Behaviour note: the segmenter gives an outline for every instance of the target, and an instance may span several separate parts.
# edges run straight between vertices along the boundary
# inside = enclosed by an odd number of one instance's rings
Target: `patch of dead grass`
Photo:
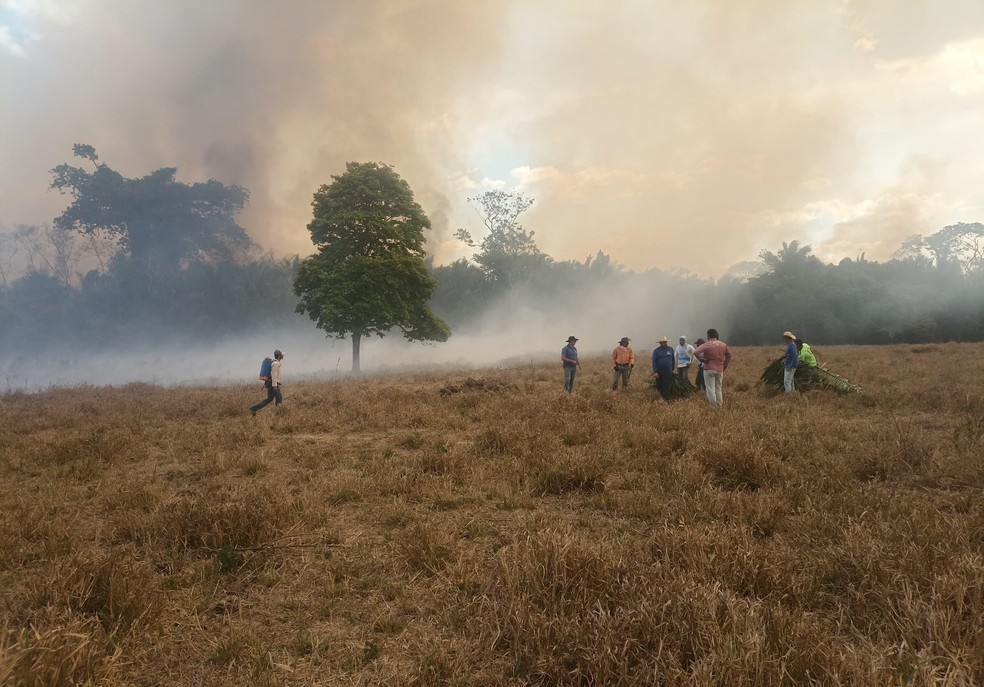
[[[469,387],[456,375],[429,373],[290,384],[283,408],[249,417],[255,387],[163,389],[149,385],[6,394],[0,408],[5,437],[0,450],[0,684],[305,685],[309,684],[518,685],[787,685],[792,684],[967,685],[984,683],[984,648],[978,615],[984,604],[984,423],[984,395],[973,380],[984,375],[984,345],[953,344],[961,372],[940,374],[938,357],[904,348],[825,347],[824,361],[866,388],[860,397],[813,392],[787,399],[760,394],[755,381],[774,351],[740,348],[725,380],[725,407],[712,413],[702,396],[663,404],[637,379],[626,393],[611,393],[608,365],[588,358],[573,395],[562,393],[560,369],[532,363],[478,373]],[[947,383],[927,391],[919,382],[933,376]]]

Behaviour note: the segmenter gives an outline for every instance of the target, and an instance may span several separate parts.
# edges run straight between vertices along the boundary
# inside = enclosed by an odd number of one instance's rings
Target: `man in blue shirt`
[[[561,356],[564,372],[564,390],[569,393],[572,392],[576,371],[580,369],[577,351],[575,344],[578,340],[575,336],[570,336],[567,341],[567,345],[561,350]]]
[[[795,386],[794,377],[799,361],[798,350],[795,342],[797,338],[789,331],[783,332],[783,338],[786,344],[784,364],[784,389],[787,394],[795,391]]]
[[[652,358],[652,375],[658,378],[659,391],[664,400],[670,401],[670,390],[672,385],[674,372],[676,365],[676,356],[673,348],[668,345],[668,339],[664,336],[659,341],[659,346],[653,351]]]

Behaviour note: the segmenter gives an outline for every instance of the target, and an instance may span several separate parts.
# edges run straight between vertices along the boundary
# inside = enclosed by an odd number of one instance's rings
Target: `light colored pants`
[[[794,377],[796,372],[796,368],[784,368],[784,389],[786,393],[790,393],[795,391],[795,386]]]
[[[712,371],[704,368],[704,380],[706,387],[706,395],[711,406],[718,407],[723,405],[723,372]]]
[[[687,366],[683,366],[677,367],[677,374],[681,379],[689,381],[689,365]]]

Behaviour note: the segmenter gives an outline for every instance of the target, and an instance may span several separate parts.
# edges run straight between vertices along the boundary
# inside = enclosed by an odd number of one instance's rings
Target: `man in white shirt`
[[[250,408],[251,413],[254,417],[258,411],[270,403],[275,401],[275,404],[278,408],[282,403],[281,378],[281,365],[284,355],[279,349],[274,352],[274,359],[271,364],[270,379],[265,381],[265,385],[268,395],[266,399]]]
[[[689,369],[693,359],[695,349],[692,345],[688,344],[685,335],[679,338],[679,344],[675,349],[675,353],[677,361],[677,375],[683,379],[689,381]]]

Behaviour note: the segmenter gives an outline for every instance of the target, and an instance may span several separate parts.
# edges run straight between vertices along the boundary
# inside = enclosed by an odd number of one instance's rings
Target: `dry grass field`
[[[702,396],[667,404],[653,398],[640,365],[629,392],[609,392],[611,369],[604,359],[587,359],[572,396],[564,395],[559,364],[293,384],[285,363],[285,406],[250,417],[247,406],[265,396],[258,384],[223,388],[91,387],[0,395],[0,685],[879,685],[984,685],[984,344],[820,348],[823,362],[865,388],[857,397],[818,391],[788,399],[759,389],[756,378],[780,348],[740,348],[725,381],[725,407],[713,413]]]

